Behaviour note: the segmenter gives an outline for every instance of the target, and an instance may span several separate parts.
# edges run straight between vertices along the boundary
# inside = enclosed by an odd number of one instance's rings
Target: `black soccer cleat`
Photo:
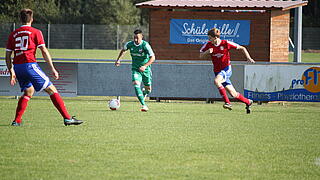
[[[75,116],[73,116],[69,119],[64,119],[64,124],[65,126],[72,125],[79,125],[83,123],[83,121],[79,120],[76,119]]]
[[[15,121],[14,120],[11,124],[11,126],[21,126],[22,124],[23,123],[18,123]]]
[[[246,113],[249,114],[251,113],[251,107],[253,103],[254,102],[250,99],[249,98],[250,104],[245,106],[247,107],[244,109],[246,109]]]

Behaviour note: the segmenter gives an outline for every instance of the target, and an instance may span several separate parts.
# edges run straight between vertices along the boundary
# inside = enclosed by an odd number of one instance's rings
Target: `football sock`
[[[227,95],[225,88],[222,86],[221,85],[218,89],[220,94],[222,97],[225,103],[231,104],[230,103],[230,101]]]
[[[30,101],[31,96],[28,96],[24,95],[20,97],[16,110],[16,113],[15,120],[17,123],[21,123],[22,121],[22,119],[21,118],[25,111],[28,104],[29,99]]]
[[[150,91],[146,89],[143,91],[143,94],[144,96],[150,94],[151,91]]]
[[[51,95],[50,94],[50,98],[54,105],[63,117],[65,119],[70,119],[71,117],[68,113],[68,112],[65,106],[64,102],[59,94],[60,93],[55,93]]]
[[[250,103],[249,99],[245,98],[242,94],[238,93],[238,96],[235,98],[248,105],[250,104]]]
[[[141,105],[145,105],[144,96],[142,91],[139,85],[134,85],[135,92],[138,99],[141,104]]]

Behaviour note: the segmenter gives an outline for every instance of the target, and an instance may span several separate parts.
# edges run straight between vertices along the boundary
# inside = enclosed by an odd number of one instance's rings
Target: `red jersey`
[[[209,41],[205,44],[203,46],[200,50],[200,52],[204,52],[209,49],[212,48],[213,48],[213,53],[211,54],[212,60],[212,62],[214,66],[214,72],[219,72],[225,68],[230,65],[230,55],[229,50],[232,49],[236,49],[240,46],[238,44],[225,40],[221,40],[221,42],[218,46],[214,45],[211,41]]]
[[[42,33],[41,31],[37,29],[27,25],[24,25],[17,29],[9,35],[8,41],[7,44],[6,51],[14,51],[13,65],[14,64],[21,64],[25,63],[36,62],[36,56],[35,58],[37,46],[38,47],[43,46],[45,46],[45,44]]]

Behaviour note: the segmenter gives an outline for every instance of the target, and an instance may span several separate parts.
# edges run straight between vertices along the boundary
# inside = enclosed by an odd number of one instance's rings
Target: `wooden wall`
[[[290,16],[289,11],[282,11],[278,10],[276,11],[272,11],[271,14],[270,43],[270,62],[288,62],[289,50],[289,31],[290,27],[289,24]]]
[[[252,57],[257,61],[281,61],[288,62],[288,47],[289,25],[289,11],[278,11],[274,12],[266,11],[265,13],[251,12],[243,12],[239,13],[233,12],[228,12],[192,11],[171,11],[164,9],[150,9],[149,40],[156,54],[156,59],[165,60],[199,60],[199,51],[202,45],[176,44],[169,44],[170,32],[170,19],[200,19],[223,20],[251,20],[251,26],[250,33],[251,31],[250,44],[246,46]],[[231,60],[236,61],[242,61],[246,60],[244,55],[240,51],[232,50],[231,53]],[[277,28],[280,28],[281,33],[278,32]],[[270,27],[272,27],[273,31],[270,31]],[[270,39],[272,42],[270,45]]]

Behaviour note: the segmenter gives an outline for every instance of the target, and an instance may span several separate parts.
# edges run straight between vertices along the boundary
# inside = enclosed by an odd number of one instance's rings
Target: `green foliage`
[[[64,23],[73,24],[117,24],[121,25],[138,24],[143,21],[140,21],[140,9],[137,9],[133,1],[123,0],[76,0],[30,0],[26,1],[20,0],[9,0],[3,1],[0,5],[0,22],[19,22],[19,11],[23,8],[29,8],[33,10],[35,14],[34,17],[35,23],[42,24],[50,23],[59,24],[66,24]]]
[[[34,23],[52,23],[59,15],[59,7],[56,5],[55,0],[45,0],[47,1],[39,0],[31,0],[27,1],[19,0],[5,0],[7,1],[3,1],[0,5],[0,22],[14,22],[18,23],[20,22],[19,15],[20,10],[24,8],[29,8],[33,10],[34,12]]]
[[[258,105],[253,106],[253,114],[245,114],[244,105],[239,103],[234,103],[234,111],[222,110],[222,103],[206,104],[198,102],[188,103],[164,103],[148,102],[151,111],[144,113],[140,112],[138,102],[133,98],[122,98],[122,104],[120,110],[112,111],[107,108],[107,100],[112,97],[94,97],[64,98],[70,113],[85,121],[81,126],[65,127],[61,118],[48,97],[39,98],[35,97],[30,101],[24,117],[24,127],[8,127],[14,116],[17,100],[0,98],[1,115],[0,124],[0,175],[2,179],[150,179],[319,179],[320,151],[319,142],[320,136],[319,115],[319,103],[294,103]]]

